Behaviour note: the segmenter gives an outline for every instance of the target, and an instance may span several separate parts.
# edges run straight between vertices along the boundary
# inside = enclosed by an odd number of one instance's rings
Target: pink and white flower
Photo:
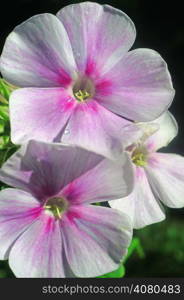
[[[158,53],[149,49],[138,49],[128,52],[134,42],[136,35],[135,26],[128,16],[123,12],[108,5],[100,5],[89,1],[77,4],[72,4],[60,10],[56,16],[46,13],[34,16],[15,28],[13,32],[7,38],[1,58],[0,69],[3,76],[6,80],[22,88],[13,92],[10,99],[11,138],[14,143],[20,144],[31,139],[41,140],[47,142],[57,142],[70,143],[83,146],[90,150],[95,151],[109,155],[115,141],[119,139],[120,131],[127,123],[126,119],[142,122],[155,119],[168,108],[174,96],[174,91],[166,63]]]
[[[184,157],[175,154],[155,152],[163,147],[167,146],[170,141],[177,135],[178,127],[174,118],[168,111],[152,123],[143,123],[137,124],[143,129],[144,133],[143,137],[135,144],[128,148],[132,159],[132,164],[134,168],[135,178],[135,186],[133,192],[128,196],[124,198],[109,202],[110,206],[123,212],[127,211],[132,219],[134,228],[140,228],[153,223],[161,221],[165,219],[165,215],[162,203],[171,208],[179,208],[184,207]]]
[[[0,192],[0,260],[9,259],[10,266],[17,277],[94,277],[115,270],[118,266],[130,242],[132,233],[131,221],[127,214],[109,208],[91,205],[92,203],[114,199],[129,194],[132,189],[133,180],[133,173],[129,158],[125,153],[123,166],[104,157],[80,148],[66,146],[59,144],[49,144],[42,142],[30,141],[27,147],[26,144],[19,150],[5,163],[0,171],[0,180],[16,188],[6,188]]]

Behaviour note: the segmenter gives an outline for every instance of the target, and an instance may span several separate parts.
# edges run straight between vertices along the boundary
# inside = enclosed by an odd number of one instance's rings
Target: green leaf
[[[5,149],[7,147],[10,140],[9,136],[4,136],[6,135],[0,137],[0,149]]]
[[[7,277],[7,273],[6,270],[0,270],[0,278],[6,278]]]
[[[133,238],[131,243],[128,249],[128,252],[126,256],[123,261],[125,263],[127,260],[133,253],[134,252],[136,251],[140,258],[144,258],[145,256],[144,250],[140,242],[140,239],[136,237],[137,238]]]
[[[5,125],[4,121],[0,119],[0,133],[1,135],[4,131]]]
[[[10,95],[12,91],[16,89],[17,87],[14,86],[9,83],[2,78],[0,78],[0,95],[6,99],[7,100],[8,100]]]
[[[0,94],[0,104],[3,104],[8,105],[8,101]]]
[[[2,119],[6,121],[9,121],[9,111],[8,106],[2,105],[0,103],[0,119]]]
[[[119,268],[116,270],[112,272],[105,274],[101,276],[96,277],[98,278],[120,278],[124,277],[125,273],[125,267],[121,264]]]

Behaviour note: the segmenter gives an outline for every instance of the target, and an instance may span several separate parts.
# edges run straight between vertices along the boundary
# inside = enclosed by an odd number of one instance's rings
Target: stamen
[[[141,152],[136,152],[138,153],[133,152],[135,153],[132,155],[132,161],[135,165],[143,167],[146,166],[147,162],[147,160],[146,162],[147,158],[145,154]]]
[[[61,220],[61,212],[57,206],[56,205],[56,211],[57,215]]]
[[[44,207],[47,211],[51,212],[56,219],[62,219],[62,216],[68,208],[68,203],[65,199],[58,197],[53,197],[55,198],[51,198],[46,202],[50,204],[49,205],[45,205]]]
[[[74,93],[75,98],[80,102],[84,102],[84,100],[85,100],[91,96],[90,93],[89,93],[85,90],[79,90],[78,92]]]

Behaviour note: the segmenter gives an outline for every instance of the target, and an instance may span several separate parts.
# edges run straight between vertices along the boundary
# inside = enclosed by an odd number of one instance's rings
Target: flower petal
[[[45,89],[31,88],[19,89],[13,92],[10,97],[10,109],[11,131],[11,138],[14,144],[20,144],[25,142],[31,139],[34,139],[48,142],[57,141],[57,137],[64,127],[66,123],[76,104],[76,101],[62,88]]]
[[[53,144],[46,143],[35,141],[30,141],[28,145],[23,146],[11,157],[4,164],[0,171],[0,180],[6,183],[6,184],[21,188],[35,194],[38,199],[45,199],[46,196],[52,196],[56,194],[65,186],[100,163],[104,158],[104,157],[77,147],[65,146],[57,143]]]
[[[55,221],[55,219],[47,214],[43,213],[18,239],[15,243],[10,252],[9,261],[10,266],[13,271],[17,277],[23,277],[28,278],[37,277],[41,278],[64,277],[69,277],[72,272],[68,269],[67,264],[64,259],[62,242],[61,238],[60,225],[59,221]]]
[[[128,151],[129,147],[132,148],[133,144],[137,143],[137,142],[142,140],[145,134],[144,132],[144,128],[141,127],[143,126],[139,126],[140,123],[135,123],[130,122],[130,123],[123,127],[122,131],[119,133],[123,135],[122,136],[121,140],[123,141],[123,146],[122,144],[124,150]],[[148,124],[146,123],[141,123],[142,124]]]
[[[69,5],[63,8],[58,12],[57,16],[63,24],[68,34],[73,50],[76,62],[80,71],[85,71],[89,74],[94,74],[95,71],[103,72],[103,68],[110,68],[114,64],[127,52],[134,42],[136,34],[134,24],[126,14],[119,10],[107,5],[102,6],[96,3],[88,2],[84,2],[82,3]]]
[[[159,222],[165,219],[165,215],[162,207],[153,194],[147,179],[144,169],[137,166],[135,170],[136,173],[135,184],[133,192],[128,196],[124,198],[111,201],[109,203],[111,207],[119,210],[124,213],[128,213],[132,221],[133,228],[138,229],[154,223]]]
[[[107,159],[101,161],[98,165],[70,183],[64,189],[61,193],[63,195],[74,204],[89,203],[105,201],[116,199],[120,197],[126,196],[132,191],[133,187],[133,171],[131,162],[127,153],[121,155],[121,160],[115,161]]]
[[[122,152],[122,148],[124,127],[130,123],[122,118],[110,112],[101,106],[95,101],[91,99],[91,101],[77,105],[74,112],[71,116],[67,125],[64,133],[61,139],[62,143],[74,144],[85,148],[88,150],[96,152],[108,157],[112,158]],[[127,126],[126,131],[125,140],[125,144],[127,144],[127,136],[129,128]],[[130,136],[132,131],[130,126]]]
[[[98,84],[97,87],[96,99],[107,108],[122,116],[135,121],[150,121],[156,118],[163,113],[167,109],[174,97],[174,91],[168,69],[166,63],[158,53],[149,49],[137,49],[127,53],[119,63],[109,72],[105,76]],[[104,84],[106,78],[108,84]]]
[[[163,114],[157,119],[153,121],[154,123],[159,125],[159,129],[152,135],[147,139],[145,144],[146,144],[150,152],[151,151],[156,151],[161,148],[166,146],[177,136],[178,132],[178,126],[176,121],[173,115],[168,111]]]
[[[16,187],[24,190],[31,193],[31,190],[29,184],[32,173],[31,166],[29,169],[25,166],[24,165],[23,158],[26,152],[26,145],[24,144],[21,148],[12,155],[3,165],[0,169],[0,180],[10,186]]]
[[[3,260],[8,258],[9,252],[12,246],[18,237],[36,220],[40,213],[40,206],[38,201],[26,192],[16,189],[5,189],[0,192],[0,252],[0,259]]]
[[[146,168],[146,173],[147,171],[149,181],[151,185],[153,191],[157,198],[161,200],[166,206],[173,208],[179,208],[184,207],[184,159],[182,156],[174,154],[156,153],[152,153],[149,159],[149,163]]]
[[[92,206],[84,206],[78,205],[72,208],[72,210],[65,219],[62,224],[62,231],[66,256],[69,265],[76,276],[81,277],[95,277],[114,270],[118,268],[123,255],[125,255],[131,239],[132,232],[130,220],[127,214],[122,214],[112,209]]]
[[[38,15],[32,17],[15,28],[13,32],[8,37],[5,44],[1,58],[1,64],[0,66],[3,77],[8,81],[15,85],[22,87],[34,86],[35,87],[42,87],[67,86],[71,81],[72,73],[75,69],[75,63],[69,39],[65,30],[62,24],[54,15],[45,13]]]

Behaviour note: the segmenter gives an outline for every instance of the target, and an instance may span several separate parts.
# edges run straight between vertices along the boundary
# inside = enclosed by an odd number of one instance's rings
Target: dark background
[[[173,84],[176,91],[176,95],[170,110],[174,115],[178,122],[179,126],[179,134],[165,151],[178,153],[184,155],[184,109],[183,105],[184,75],[184,21],[182,1],[162,1],[140,0],[127,0],[117,1],[97,1],[98,3],[111,5],[124,11],[134,21],[137,31],[137,38],[133,48],[151,48],[159,52],[168,64],[169,69],[173,80]],[[145,252],[145,258],[140,258],[136,252],[129,259],[126,264],[126,276],[131,277],[183,277],[184,273],[184,236],[183,232],[184,226],[184,209],[169,210],[168,208],[166,221],[146,227],[147,228],[135,231],[135,235],[140,237],[140,240]],[[2,50],[6,36],[12,31],[14,27],[33,15],[46,12],[55,13],[64,6],[82,1],[41,0],[18,0],[10,2],[4,0],[1,5],[1,12],[0,19],[1,25],[0,30],[1,34],[0,43],[0,52]],[[0,277],[11,276],[4,263],[0,262]]]

